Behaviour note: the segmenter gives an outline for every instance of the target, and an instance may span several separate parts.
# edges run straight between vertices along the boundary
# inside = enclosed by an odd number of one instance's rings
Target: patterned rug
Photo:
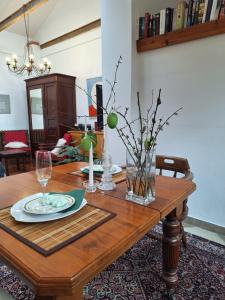
[[[92,299],[119,300],[135,300],[166,299],[165,295],[166,291],[165,284],[160,280],[161,266],[160,257],[161,259],[161,245],[159,241],[152,239],[148,233],[147,235],[104,271],[94,278],[84,289],[86,300]],[[186,251],[182,249],[181,258],[179,266],[179,285],[174,294],[174,300],[188,299],[195,300],[199,299],[208,300],[225,300],[225,247],[202,238],[187,234],[188,248]],[[0,286],[13,296],[16,300],[29,300],[34,299],[34,294],[14,273],[1,263],[0,266]],[[157,225],[150,234],[161,235],[161,226]]]

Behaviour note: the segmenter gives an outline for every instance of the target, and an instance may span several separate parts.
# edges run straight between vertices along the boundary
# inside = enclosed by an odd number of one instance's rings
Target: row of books
[[[178,3],[177,8],[170,8],[170,7],[160,10],[160,13],[154,14],[146,13],[144,17],[139,17],[139,25],[138,27],[139,39],[143,39],[149,37],[164,34],[168,32],[178,30],[183,28],[188,27],[201,23],[203,23],[219,19],[225,19],[225,0],[191,0],[187,1],[181,0]]]

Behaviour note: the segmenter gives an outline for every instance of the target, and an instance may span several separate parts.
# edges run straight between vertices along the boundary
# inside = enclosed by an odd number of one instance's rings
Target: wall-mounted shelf
[[[186,28],[172,32],[170,32],[164,35],[160,35],[143,39],[137,41],[137,51],[140,52],[148,51],[164,47],[178,44],[199,39],[220,34],[225,33],[225,20],[216,20],[218,21],[213,21],[201,24],[199,24]]]

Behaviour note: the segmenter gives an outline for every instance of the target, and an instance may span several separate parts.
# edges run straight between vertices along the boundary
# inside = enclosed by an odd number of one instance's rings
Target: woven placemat
[[[120,183],[126,180],[126,171],[123,170],[123,171],[117,174],[115,174],[112,176],[113,182],[117,184],[118,183]],[[86,174],[80,171],[76,171],[69,173],[69,174],[80,177],[88,179],[86,178],[88,178],[88,174]],[[97,180],[100,180],[102,175],[103,174],[94,174],[94,178]]]
[[[79,211],[71,216],[55,221],[39,223],[23,223],[15,221],[13,217],[10,214],[10,208],[5,208],[0,211],[0,228],[6,231],[16,238],[37,251],[45,256],[49,255],[80,238],[91,231],[115,216],[115,214],[97,207],[88,204]]]

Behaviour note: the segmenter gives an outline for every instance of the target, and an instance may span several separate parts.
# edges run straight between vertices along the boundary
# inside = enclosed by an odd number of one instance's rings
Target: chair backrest
[[[6,145],[7,143],[16,141],[18,142],[22,142],[26,144],[28,143],[26,130],[10,130],[8,131],[3,131],[3,144]]]
[[[182,177],[179,177],[185,179],[192,180],[193,178],[193,174],[190,170],[190,167],[187,159],[186,158],[176,157],[170,156],[156,155],[156,169],[160,170],[159,171],[159,175],[164,175],[164,171],[171,171],[173,177],[178,177],[178,174],[182,174]]]
[[[99,131],[95,131],[95,132],[97,139],[97,144],[94,150],[95,154],[96,154],[96,158],[100,159],[102,158],[104,142],[104,136],[103,132]],[[76,146],[80,144],[82,137],[82,136],[84,133],[84,131],[68,131],[68,133],[72,136],[72,140],[76,142],[75,143]],[[85,155],[88,155],[88,153],[85,153]]]

